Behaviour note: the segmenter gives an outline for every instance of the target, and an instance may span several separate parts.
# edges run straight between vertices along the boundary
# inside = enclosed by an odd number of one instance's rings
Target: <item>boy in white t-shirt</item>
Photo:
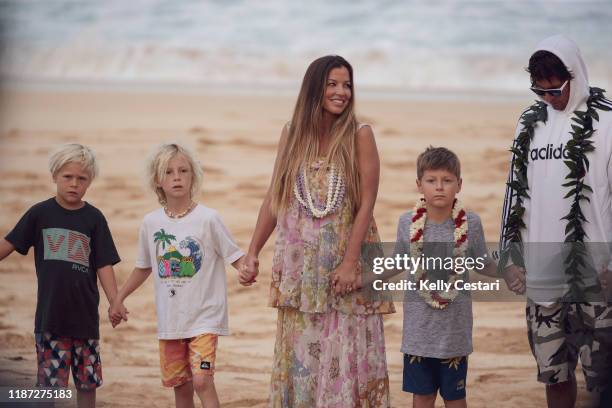
[[[155,286],[162,385],[174,388],[176,407],[193,406],[193,396],[194,390],[205,407],[219,407],[219,402],[213,381],[217,340],[218,335],[228,335],[227,293],[224,263],[231,263],[236,269],[241,270],[240,283],[249,285],[243,266],[244,252],[237,247],[216,211],[191,201],[198,190],[202,179],[202,170],[192,153],[183,146],[176,144],[166,144],[159,147],[154,153],[147,168],[150,187],[154,190],[162,207],[146,215],[140,228],[137,260],[134,270],[117,295],[111,309],[111,315],[128,320],[125,312],[121,313],[124,299],[142,284],[153,271]]]

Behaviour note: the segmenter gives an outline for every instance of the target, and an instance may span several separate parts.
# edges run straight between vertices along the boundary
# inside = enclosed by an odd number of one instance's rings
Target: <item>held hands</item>
[[[256,282],[256,278],[259,272],[259,261],[256,256],[251,254],[247,254],[244,258],[242,263],[239,268],[239,283],[244,286],[250,286]]]
[[[505,281],[508,288],[516,294],[524,294],[526,289],[525,279],[525,269],[517,266],[518,265],[510,265],[503,270],[502,275]]]
[[[361,274],[359,271],[358,264],[353,264],[343,261],[333,272],[331,276],[331,283],[335,293],[345,295],[354,290],[360,289],[362,284],[361,279]]]
[[[599,275],[599,279],[603,293],[605,302],[610,302],[612,299],[612,271],[607,268],[607,266],[604,266],[601,271]]]
[[[121,301],[114,300],[109,307],[108,312],[109,319],[113,328],[120,324],[122,320],[128,321],[128,311]]]

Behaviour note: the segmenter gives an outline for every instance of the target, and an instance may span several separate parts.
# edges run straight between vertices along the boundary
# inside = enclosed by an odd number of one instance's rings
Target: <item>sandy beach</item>
[[[180,140],[195,149],[204,167],[205,177],[200,202],[218,210],[240,246],[246,250],[270,177],[281,127],[290,118],[295,96],[171,92],[8,89],[0,94],[0,229],[5,235],[30,206],[53,195],[55,187],[47,170],[47,157],[51,148],[63,142],[78,142],[91,146],[98,155],[101,172],[84,198],[105,213],[122,260],[114,269],[121,285],[134,266],[138,228],[144,214],[158,207],[155,199],[144,185],[144,159],[153,146],[163,141]],[[383,241],[394,241],[397,218],[418,199],[414,181],[416,156],[428,145],[445,146],[455,151],[462,161],[463,189],[460,196],[468,208],[480,214],[488,242],[497,242],[509,153],[515,123],[523,108],[522,101],[459,101],[371,99],[357,99],[357,111],[361,121],[373,125],[381,160],[381,180],[375,214]],[[536,367],[528,346],[524,317],[524,302],[474,302],[474,353],[470,356],[468,376],[468,405],[475,407],[540,407],[545,405],[544,386],[536,382]],[[215,381],[223,407],[266,407],[276,326],[276,310],[267,306],[273,238],[261,254],[261,273],[256,286],[246,288],[239,286],[234,269],[227,268],[231,335],[220,340]],[[109,304],[101,293],[101,339],[104,385],[98,392],[98,407],[167,407],[173,405],[173,391],[161,387],[152,278],[125,302],[130,312],[129,321],[112,330],[105,313]],[[26,258],[15,253],[0,264],[0,378],[4,384],[30,386],[35,383],[36,364],[33,331],[36,296],[36,280],[32,252]],[[401,339],[402,305],[397,303],[398,312],[385,318],[386,347],[393,407],[411,406],[411,395],[401,392],[402,368]],[[584,389],[583,375],[577,370],[580,392]]]

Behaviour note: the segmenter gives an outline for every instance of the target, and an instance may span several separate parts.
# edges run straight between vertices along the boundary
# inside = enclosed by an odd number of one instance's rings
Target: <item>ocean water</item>
[[[326,1],[240,0],[132,0],[128,1],[0,0],[0,73],[4,82],[25,81],[158,85],[209,86],[230,90],[246,86],[296,89],[309,63],[323,54],[340,54],[354,65],[356,87],[396,92],[478,92],[501,93],[526,92],[529,78],[524,70],[530,54],[539,40],[556,33],[565,33],[578,43],[589,68],[591,83],[606,88],[612,87],[612,0],[559,1],[543,0],[522,1],[394,0],[379,1],[347,0]]]

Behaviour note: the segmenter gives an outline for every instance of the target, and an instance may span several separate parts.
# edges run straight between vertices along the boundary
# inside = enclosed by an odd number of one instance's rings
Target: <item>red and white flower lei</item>
[[[410,230],[410,254],[413,259],[420,257],[423,252],[423,238],[427,212],[425,200],[421,199],[414,208]],[[454,241],[453,255],[455,258],[465,256],[468,244],[467,235],[468,231],[467,214],[465,210],[459,201],[455,200],[452,211],[452,218],[455,226],[454,233]],[[451,271],[447,282],[451,283],[450,289],[446,292],[440,292],[433,290],[418,290],[419,294],[423,297],[426,303],[432,307],[438,309],[444,309],[457,296],[458,292],[454,287],[454,282],[456,281],[459,274],[454,271]],[[415,272],[415,279],[417,283],[427,279],[427,272],[420,266]]]

